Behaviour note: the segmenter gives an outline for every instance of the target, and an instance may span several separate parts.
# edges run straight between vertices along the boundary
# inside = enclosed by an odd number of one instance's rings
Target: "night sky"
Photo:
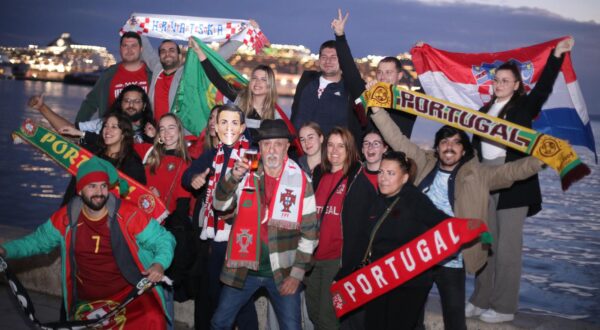
[[[330,22],[337,14],[338,7],[350,12],[346,32],[354,57],[361,57],[369,54],[380,55],[393,55],[409,50],[416,41],[422,40],[437,48],[461,52],[488,52],[505,50],[535,44],[570,34],[577,40],[572,56],[580,85],[590,114],[600,115],[600,94],[596,90],[600,83],[600,24],[593,22],[582,22],[560,16],[543,9],[502,7],[469,3],[465,1],[424,3],[419,1],[369,0],[360,1],[356,0],[334,1],[327,0],[283,1],[209,1],[203,0],[163,1],[87,1],[65,0],[41,1],[19,1],[9,0],[8,4],[4,3],[0,12],[0,45],[11,46],[25,46],[29,44],[45,45],[63,32],[70,32],[73,39],[79,43],[105,46],[118,58],[118,31],[132,12],[247,19],[252,18],[257,20],[266,36],[274,43],[301,44],[315,52],[322,41],[333,38]],[[565,5],[576,6],[579,1],[565,1]],[[600,12],[600,0],[596,9]]]

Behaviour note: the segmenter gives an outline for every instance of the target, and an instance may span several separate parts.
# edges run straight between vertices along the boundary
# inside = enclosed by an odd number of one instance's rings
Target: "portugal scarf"
[[[214,210],[212,206],[216,185],[220,178],[224,166],[226,166],[225,174],[231,171],[235,162],[241,157],[249,147],[249,142],[242,134],[239,139],[231,148],[231,152],[227,164],[224,164],[225,156],[224,145],[221,141],[218,146],[217,153],[213,161],[214,174],[209,179],[204,203],[199,214],[201,218],[199,222],[202,226],[200,238],[204,240],[209,239],[213,239],[218,242],[223,242],[228,240],[231,226],[214,214]]]
[[[204,42],[223,42],[231,39],[239,41],[259,52],[264,46],[269,44],[268,40],[261,30],[252,26],[248,20],[201,17],[136,13],[132,13],[130,18],[126,22],[121,31],[132,31],[152,37],[163,39],[182,40],[187,40],[190,35],[194,36],[200,39]]]
[[[353,310],[399,286],[439,263],[459,250],[461,246],[477,238],[488,229],[481,220],[469,219],[448,218],[423,234],[383,257],[332,284],[330,290],[335,311],[338,318]]]
[[[416,92],[407,90],[385,83],[378,83],[369,90],[364,92],[360,99],[365,107],[374,107],[391,108],[433,120],[482,137],[535,157],[554,169],[559,173],[563,190],[567,190],[571,184],[590,174],[590,170],[579,158],[568,142],[523,126],[446,101]]]
[[[247,174],[238,187],[239,196],[238,210],[227,249],[226,264],[228,268],[246,268],[258,271],[260,254],[260,225],[267,225],[287,230],[296,230],[300,228],[305,190],[307,179],[299,165],[292,160],[286,159],[281,173],[277,181],[277,189],[263,218],[261,200],[262,194],[260,185],[258,184],[259,178],[257,173]],[[243,186],[254,186],[254,190],[243,190]]]
[[[75,144],[56,133],[48,129],[38,125],[30,119],[26,119],[18,131],[14,132],[12,136],[15,142],[19,139],[24,140],[52,159],[59,165],[66,169],[71,175],[76,175],[79,165],[84,161],[97,156],[85,149]],[[125,199],[134,203],[149,216],[162,223],[168,215],[167,209],[164,203],[158,198],[145,186],[118,170],[119,178],[123,179],[129,184],[129,191],[125,194],[120,193],[118,185],[110,190],[117,195],[126,195]]]

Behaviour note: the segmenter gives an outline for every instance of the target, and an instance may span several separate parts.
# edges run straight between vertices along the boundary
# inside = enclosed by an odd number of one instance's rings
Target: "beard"
[[[269,168],[274,169],[278,168],[282,165],[280,159],[281,158],[277,155],[267,155],[264,159],[263,161],[265,166]]]
[[[85,196],[82,193],[81,197],[85,205],[94,211],[98,211],[102,209],[105,205],[107,201],[107,196],[102,195],[98,195],[90,196],[89,198]]]

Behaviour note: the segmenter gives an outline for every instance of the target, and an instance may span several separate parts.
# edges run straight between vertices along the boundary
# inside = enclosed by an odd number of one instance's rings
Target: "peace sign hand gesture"
[[[338,18],[333,19],[331,26],[336,36],[340,36],[344,35],[344,30],[346,22],[349,16],[349,13],[346,13],[346,15],[342,17],[342,10],[338,8]]]

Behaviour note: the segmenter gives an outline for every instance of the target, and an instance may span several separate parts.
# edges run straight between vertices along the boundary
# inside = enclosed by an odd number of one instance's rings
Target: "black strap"
[[[324,216],[326,212],[326,209],[333,195],[336,191],[340,185],[343,181],[343,180],[347,178],[349,176],[346,174],[344,175],[343,175],[337,183],[334,188],[329,195],[324,205],[320,215],[319,216],[318,223],[320,227],[320,225]]]
[[[375,236],[380,227],[383,222],[387,217],[400,198],[400,196],[398,196],[386,209],[382,216],[378,220],[371,232],[370,238],[367,249],[363,258],[360,265],[364,266],[370,263],[371,254],[372,250],[372,245]]]

